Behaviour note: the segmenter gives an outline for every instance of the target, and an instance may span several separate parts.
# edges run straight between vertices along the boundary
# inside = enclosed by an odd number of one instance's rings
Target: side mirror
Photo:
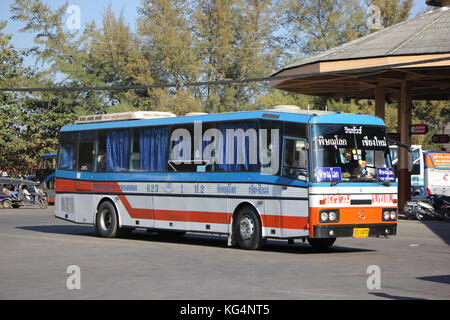
[[[299,152],[299,166],[302,168],[306,168],[307,166],[307,158],[306,145],[305,141],[301,140],[297,140],[299,141],[296,141],[296,152]]]
[[[408,151],[407,156],[408,154],[408,172],[410,172],[410,174],[413,170],[413,159],[411,151]]]

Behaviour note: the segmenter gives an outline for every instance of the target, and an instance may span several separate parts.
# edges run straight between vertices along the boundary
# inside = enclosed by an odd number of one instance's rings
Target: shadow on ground
[[[176,243],[180,244],[204,246],[215,247],[227,247],[227,236],[223,235],[216,235],[192,233],[186,233],[185,235],[163,236],[155,232],[147,232],[144,230],[135,230],[128,236],[121,238],[139,241],[143,241],[167,243]],[[327,250],[318,250],[314,249],[306,242],[304,243],[298,240],[293,244],[288,244],[287,241],[277,240],[268,240],[262,252],[275,252],[295,254],[315,254],[369,252],[376,250],[348,247],[334,246]],[[74,225],[43,225],[39,226],[19,226],[15,228],[23,230],[53,234],[70,235],[74,235],[97,238],[94,233],[94,229],[92,226]]]
[[[424,224],[439,237],[448,245],[450,245],[450,223],[440,220],[426,220],[422,222]]]
[[[450,284],[450,275],[440,275],[436,276],[428,276],[415,278],[421,280],[437,282],[446,284]]]
[[[428,299],[413,297],[399,296],[387,294],[388,293],[381,293],[369,292],[370,295],[372,295],[383,298],[394,300],[426,300]]]

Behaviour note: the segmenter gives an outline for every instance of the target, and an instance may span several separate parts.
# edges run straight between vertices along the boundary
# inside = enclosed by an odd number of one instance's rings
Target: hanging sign
[[[417,135],[426,134],[428,131],[428,126],[424,124],[415,124],[410,126],[410,133],[413,135]]]
[[[432,136],[432,142],[435,143],[449,143],[450,139],[450,136],[447,134],[436,134]]]

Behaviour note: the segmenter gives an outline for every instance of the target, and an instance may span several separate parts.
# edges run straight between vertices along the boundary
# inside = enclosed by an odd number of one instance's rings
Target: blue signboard
[[[395,179],[394,173],[392,168],[377,168],[378,178],[381,181],[394,181]]]
[[[317,168],[316,171],[316,176],[318,181],[340,181],[341,179],[341,168],[339,167],[324,167],[322,168]]]

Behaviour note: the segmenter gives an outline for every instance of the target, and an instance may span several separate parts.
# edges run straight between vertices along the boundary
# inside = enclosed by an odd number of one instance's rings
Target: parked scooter
[[[436,212],[432,204],[423,201],[419,201],[415,200],[416,201],[408,201],[404,207],[404,215],[405,213],[407,219],[412,219],[416,218],[417,220],[422,221],[430,217],[439,217],[439,216]]]
[[[433,205],[436,212],[441,218],[448,222],[450,222],[450,197],[445,195],[436,195],[430,197],[432,200]]]
[[[404,213],[407,219],[415,219],[422,221],[429,218],[434,218],[443,219],[448,222],[450,222],[450,197],[442,195],[430,195],[430,201],[413,200],[407,202],[404,208]]]

